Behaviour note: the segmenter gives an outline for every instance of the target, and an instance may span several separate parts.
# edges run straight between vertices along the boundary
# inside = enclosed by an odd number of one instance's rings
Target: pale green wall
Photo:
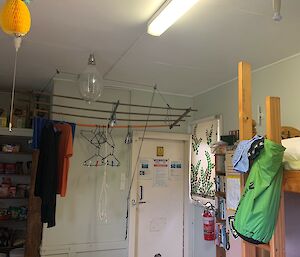
[[[272,96],[279,96],[281,99],[282,121],[282,125],[288,125],[300,128],[299,102],[300,84],[300,56],[295,56],[295,57],[285,60],[253,72],[252,77],[252,101],[253,117],[257,122],[257,106],[260,105],[263,107],[263,113],[265,113],[265,97],[269,95]],[[235,80],[213,90],[195,97],[194,100],[194,108],[198,108],[199,112],[195,114],[194,119],[197,119],[215,114],[222,114],[223,116],[224,133],[228,133],[229,130],[238,128],[238,111],[237,80]],[[265,119],[263,119],[261,127],[257,127],[260,133],[264,133],[265,123]]]

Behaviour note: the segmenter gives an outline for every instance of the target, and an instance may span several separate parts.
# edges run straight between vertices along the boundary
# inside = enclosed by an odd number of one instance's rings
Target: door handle
[[[138,204],[144,204],[147,202],[143,201],[144,195],[144,187],[142,186],[140,186],[140,198]]]
[[[140,186],[140,201],[143,200],[143,186]]]

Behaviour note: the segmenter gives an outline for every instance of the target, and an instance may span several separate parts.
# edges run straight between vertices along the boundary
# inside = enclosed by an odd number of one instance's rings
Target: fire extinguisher
[[[209,241],[215,240],[215,214],[213,209],[211,205],[210,207],[205,207],[204,211],[202,215],[203,219],[203,226],[204,240]]]

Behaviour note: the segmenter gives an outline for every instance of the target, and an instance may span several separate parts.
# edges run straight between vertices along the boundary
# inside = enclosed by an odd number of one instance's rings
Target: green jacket
[[[271,240],[277,220],[278,213],[280,202],[280,198],[282,183],[283,171],[282,164],[283,154],[285,149],[282,145],[275,143],[267,139],[265,141],[264,147],[259,156],[254,162],[251,168],[249,176],[246,183],[245,188],[235,215],[234,228],[243,239],[252,243],[258,244],[263,243],[267,243]]]

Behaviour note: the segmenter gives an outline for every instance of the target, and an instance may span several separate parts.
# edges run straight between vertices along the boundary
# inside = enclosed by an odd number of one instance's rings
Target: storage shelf
[[[26,218],[25,220],[12,219],[8,219],[4,220],[6,219],[2,220],[0,218],[0,223],[22,223],[27,222]]]
[[[0,197],[0,200],[28,200],[28,198],[26,197]]]
[[[6,152],[0,151],[0,154],[9,155],[32,155],[33,152],[28,152],[30,151],[26,152]]]
[[[24,177],[29,177],[32,175],[28,174],[24,174],[10,173],[0,173],[0,176],[9,176]]]
[[[24,246],[24,244],[23,244],[19,246],[4,247],[0,247],[0,253],[9,253],[11,250],[19,248],[23,248]]]
[[[23,128],[13,128],[11,133],[7,127],[0,127],[0,136],[10,136],[27,137],[32,137],[33,135],[33,129]]]

